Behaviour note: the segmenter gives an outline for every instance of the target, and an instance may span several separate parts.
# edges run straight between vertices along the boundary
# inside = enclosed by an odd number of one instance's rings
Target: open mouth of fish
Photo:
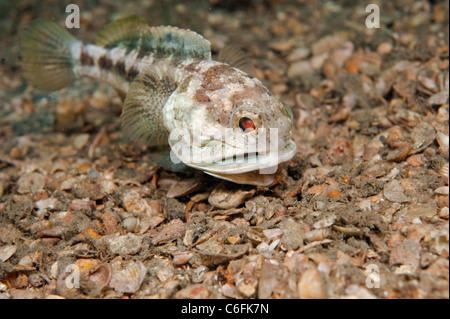
[[[241,155],[224,158],[219,161],[204,164],[190,163],[184,163],[189,166],[201,170],[210,175],[223,179],[237,183],[255,185],[266,186],[271,185],[279,174],[280,168],[279,164],[290,160],[296,153],[296,145],[294,141],[290,140],[286,145],[284,149],[264,154],[256,152],[250,153],[246,153]]]

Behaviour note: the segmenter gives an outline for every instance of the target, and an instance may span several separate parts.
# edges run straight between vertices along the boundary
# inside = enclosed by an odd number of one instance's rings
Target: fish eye
[[[239,128],[244,132],[248,132],[252,131],[256,129],[256,126],[253,120],[247,117],[241,117],[239,121]]]

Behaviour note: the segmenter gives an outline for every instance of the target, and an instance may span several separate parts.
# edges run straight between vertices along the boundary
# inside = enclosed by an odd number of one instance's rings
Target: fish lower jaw
[[[263,186],[265,187],[273,185],[277,180],[280,175],[281,165],[275,166],[275,172],[270,174],[260,174],[260,170],[251,171],[243,173],[232,174],[212,173],[214,172],[203,171],[207,174],[223,180],[239,184],[242,184],[258,186]]]
[[[207,172],[210,174],[238,174],[256,171],[259,171],[259,174],[271,174],[275,172],[279,164],[290,160],[296,153],[296,145],[291,139],[283,150],[268,153],[264,154],[255,152],[251,153],[246,153],[228,157],[224,159],[221,158],[216,160],[212,159],[210,162],[196,163],[183,162],[189,166]]]

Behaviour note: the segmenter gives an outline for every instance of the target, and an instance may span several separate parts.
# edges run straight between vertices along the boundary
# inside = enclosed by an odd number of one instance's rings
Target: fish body
[[[251,75],[251,65],[243,53],[232,47],[225,47],[219,54],[219,61],[211,60],[210,42],[193,31],[169,27],[150,27],[143,21],[133,17],[116,21],[99,32],[96,44],[85,44],[50,20],[37,20],[27,28],[21,42],[21,65],[24,77],[37,88],[48,91],[60,89],[85,76],[106,82],[113,87],[125,98],[121,118],[123,127],[130,136],[145,141],[149,146],[168,145],[171,150],[171,160],[175,163],[181,162],[219,178],[243,184],[270,185],[276,177],[280,164],[295,156],[296,146],[291,138],[292,114],[288,107],[271,94],[269,90],[257,79]]]

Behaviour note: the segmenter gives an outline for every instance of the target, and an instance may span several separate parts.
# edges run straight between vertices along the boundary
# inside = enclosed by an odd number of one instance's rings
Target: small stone
[[[113,288],[118,292],[131,293],[135,293],[140,287],[147,273],[147,268],[140,262],[132,262],[124,269],[113,273],[111,279],[108,285]]]
[[[199,284],[194,284],[196,285],[191,285],[182,289],[175,294],[175,298],[180,299],[205,299],[209,298],[210,294],[210,292],[207,287],[204,286]]]
[[[397,180],[393,180],[384,185],[384,196],[389,200],[393,202],[404,203],[404,202],[408,202],[410,201],[408,197],[404,194],[405,190],[401,183]]]
[[[407,158],[406,161],[409,165],[413,167],[417,167],[421,166],[424,162],[421,156],[416,154],[417,155],[412,155]]]
[[[332,226],[334,223],[336,219],[336,216],[332,215],[329,215],[316,222],[313,224],[313,228],[318,229],[326,228]]]
[[[35,194],[43,190],[43,189],[45,185],[45,176],[42,174],[34,172],[30,173],[28,173],[21,176],[17,182],[18,186],[18,192],[22,194],[26,194],[31,193]]]
[[[134,212],[140,215],[149,216],[158,215],[160,212],[160,205],[158,201],[142,198],[138,191],[134,190],[128,192],[123,196],[122,200],[123,206],[126,210],[126,211],[131,213]]]
[[[133,232],[136,228],[138,223],[138,219],[134,217],[128,217],[130,218],[126,218],[123,222],[123,225],[124,229],[128,232]]]
[[[28,256],[23,257],[18,263],[18,265],[20,265],[26,267],[33,267],[33,262],[31,257],[27,255]]]
[[[411,133],[411,138],[413,142],[411,148],[410,154],[418,153],[422,151],[430,145],[436,138],[436,131],[433,126],[425,122],[421,122],[415,126]]]
[[[293,79],[298,78],[300,77],[314,74],[315,71],[310,62],[311,61],[297,61],[299,62],[295,62],[290,65],[287,72],[287,76],[289,79]]]
[[[186,213],[186,205],[183,203],[174,198],[168,198],[165,203],[163,211],[164,217],[168,219],[168,220],[179,219],[185,219]]]
[[[448,197],[449,193],[449,186],[442,186],[437,188],[433,191],[437,194],[443,195],[447,195]]]
[[[439,217],[443,218],[444,219],[448,219],[449,217],[449,207],[447,206],[440,208],[439,213],[438,212]],[[448,200],[448,197],[447,198]]]
[[[256,191],[257,190],[253,188],[249,190],[246,190],[242,188],[231,190],[227,189],[223,183],[214,189],[208,199],[208,202],[215,207],[219,208],[224,209],[234,208],[242,204],[247,199],[253,196]]]
[[[184,265],[185,264],[192,258],[193,254],[192,252],[187,251],[183,251],[181,252],[177,252],[172,254],[173,256],[173,264],[176,266]]]
[[[297,285],[298,294],[300,299],[323,299],[328,297],[320,272],[316,268],[312,268],[305,271],[302,275]]]
[[[39,212],[43,211],[44,212],[48,209],[52,209],[54,208],[56,203],[57,203],[57,199],[52,197],[49,198],[40,200],[35,203],[35,205],[38,209],[37,215],[41,215],[40,214]]]
[[[237,235],[234,235],[227,237],[227,241],[231,244],[235,244],[241,241],[242,240],[240,236],[241,235],[235,234]]]
[[[391,43],[387,42],[382,42],[377,48],[377,53],[379,53],[381,55],[387,54],[391,52],[393,47]]]
[[[280,284],[281,276],[281,268],[279,265],[272,263],[266,260],[261,267],[261,271],[259,280],[258,291],[258,298],[264,299],[271,298],[274,290]]]
[[[294,62],[305,59],[306,58],[310,55],[310,51],[311,52],[309,48],[296,48],[287,56],[286,60],[289,62]]]
[[[391,250],[389,260],[389,264],[394,265],[407,265],[411,266],[414,272],[418,267],[420,262],[420,256],[421,248],[420,243],[411,240],[405,239],[401,244]]]
[[[295,43],[296,42],[292,39],[288,40],[283,40],[276,42],[270,44],[269,47],[274,50],[276,51],[283,52],[287,51],[291,49]]]
[[[185,224],[179,219],[174,219],[166,225],[161,229],[159,231],[153,238],[152,240],[152,244],[155,245],[169,242],[176,239],[181,238],[183,237],[185,230]]]
[[[292,219],[290,218],[284,221],[283,221],[280,227],[284,234],[283,237],[283,242],[287,249],[292,250],[293,250],[297,249],[303,245],[303,237],[304,231],[300,225]]]
[[[280,237],[283,233],[284,232],[280,229],[276,228],[272,229],[267,229],[263,231],[263,233],[267,239],[271,240]]]
[[[45,282],[43,278],[38,274],[31,274],[28,279],[31,286],[35,287],[39,287],[43,286]]]
[[[108,247],[112,253],[122,256],[130,254],[134,254],[138,252],[141,248],[142,244],[142,237],[129,233],[125,235],[121,235],[116,233],[110,236],[105,236],[101,239],[105,240]]]
[[[76,115],[74,111],[75,110],[74,105],[72,102],[68,101],[62,101],[62,102],[58,104],[55,108],[55,115],[57,123],[61,126],[69,126],[74,123],[76,119]]]
[[[425,217],[430,218],[437,214],[437,208],[435,203],[433,202],[429,202],[431,203],[416,204],[416,205],[409,208],[406,215],[412,219],[419,217]]]
[[[107,210],[102,214],[101,218],[107,234],[111,234],[115,232],[118,226],[118,221],[113,211]]]
[[[100,263],[100,261],[96,259],[89,259],[81,258],[76,261],[74,265],[77,266],[80,273],[85,273],[89,271],[91,269],[99,265]]]
[[[248,298],[255,294],[256,292],[256,286],[255,288],[256,282],[255,283],[249,282],[251,283],[242,282],[244,283],[239,284],[237,288],[238,288],[238,291],[246,297]]]
[[[78,150],[82,150],[87,144],[89,141],[90,135],[88,134],[79,134],[77,135],[76,135],[73,141],[73,143],[74,147]]]
[[[439,92],[433,95],[428,98],[428,103],[431,105],[441,105],[445,103],[449,100],[449,95],[448,91],[441,91],[443,92]]]
[[[170,267],[165,267],[158,269],[156,272],[156,277],[162,282],[164,282],[171,278],[174,274],[174,272],[172,268]]]
[[[0,262],[6,262],[17,250],[17,246],[15,245],[6,245],[1,247],[0,248]]]
[[[386,160],[395,162],[399,162],[405,159],[405,157],[409,154],[410,150],[410,146],[407,144],[405,144],[389,152],[386,157]]]

